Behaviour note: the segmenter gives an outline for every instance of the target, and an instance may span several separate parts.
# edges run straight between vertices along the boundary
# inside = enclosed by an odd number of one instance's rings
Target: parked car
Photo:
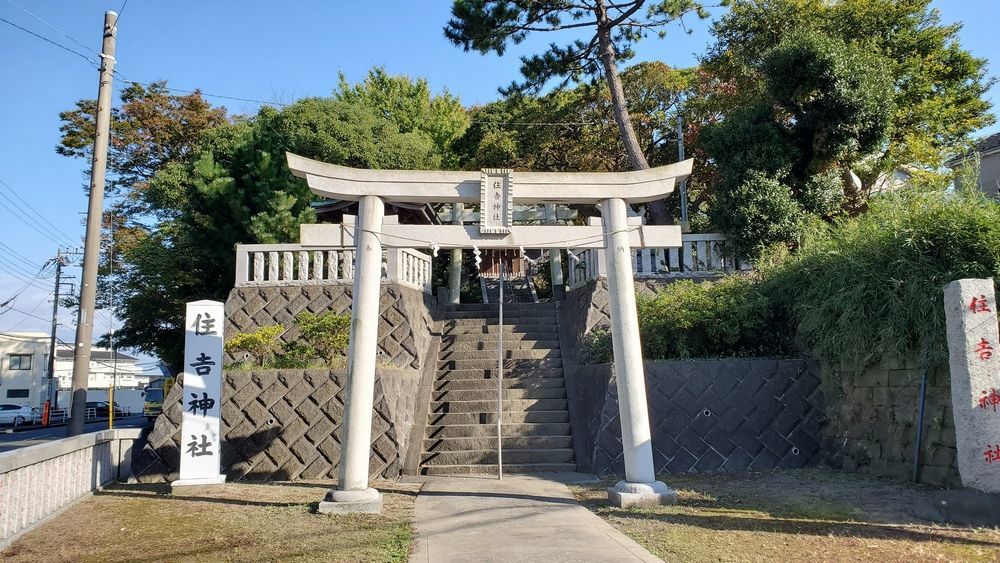
[[[109,405],[107,401],[90,401],[86,403],[87,414],[89,415],[92,411],[95,417],[100,418],[109,418]],[[124,416],[124,412],[116,401],[114,404],[114,414],[115,418]]]
[[[19,426],[25,423],[33,420],[33,411],[32,407],[15,404],[0,404],[0,424],[12,424],[15,426]]]

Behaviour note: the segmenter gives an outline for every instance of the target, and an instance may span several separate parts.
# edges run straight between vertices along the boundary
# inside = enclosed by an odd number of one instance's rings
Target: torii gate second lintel
[[[579,248],[604,247],[607,263],[610,316],[626,478],[608,489],[609,501],[620,507],[676,503],[677,493],[655,478],[631,259],[632,246],[680,246],[680,227],[631,225],[627,214],[628,204],[660,200],[672,191],[675,181],[690,175],[692,160],[652,169],[618,173],[516,173],[516,190],[509,170],[484,170],[480,172],[386,171],[354,169],[322,163],[287,153],[289,167],[296,176],[305,178],[313,192],[326,197],[360,201],[356,223],[345,216],[344,225],[302,225],[301,238],[304,245],[339,245],[352,240],[357,250],[351,321],[345,413],[341,439],[342,455],[337,489],[329,491],[318,509],[322,512],[379,512],[382,496],[368,482],[383,239],[388,246],[438,245],[443,248],[465,248],[475,245],[490,248],[573,246]],[[483,213],[491,201],[486,183],[505,175],[504,204],[497,207],[509,220],[477,226],[401,226],[384,217],[384,202],[480,203]],[[509,223],[511,203],[600,203],[601,226],[514,226]]]

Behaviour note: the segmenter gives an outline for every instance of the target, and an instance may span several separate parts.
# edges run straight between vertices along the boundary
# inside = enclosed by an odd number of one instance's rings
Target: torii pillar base
[[[613,506],[624,508],[677,504],[678,493],[661,481],[654,481],[650,483],[635,483],[623,480],[618,482],[615,486],[607,488],[609,503]]]
[[[324,500],[319,503],[318,512],[324,514],[381,513],[382,503],[382,494],[372,487],[364,490],[332,490],[328,492]]]

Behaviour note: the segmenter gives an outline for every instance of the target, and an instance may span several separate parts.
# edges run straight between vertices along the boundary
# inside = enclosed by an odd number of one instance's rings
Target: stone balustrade
[[[297,244],[246,244],[237,246],[235,286],[242,287],[288,285],[316,285],[346,283],[354,283],[355,251],[353,247],[307,247]],[[405,248],[389,248],[383,254],[383,279],[392,281],[430,293],[431,271],[431,256],[417,250]]]
[[[738,270],[749,270],[750,266],[737,260],[723,235],[712,233],[708,234],[683,234],[682,239],[682,246],[678,248],[632,248],[632,266],[636,278],[703,277],[711,277]],[[569,265],[569,288],[573,289],[585,285],[590,281],[606,275],[603,249],[573,250]]]
[[[44,521],[78,499],[115,480],[124,480],[131,476],[132,445],[140,437],[141,429],[117,429],[85,434],[0,453],[0,548],[5,547],[18,536]]]

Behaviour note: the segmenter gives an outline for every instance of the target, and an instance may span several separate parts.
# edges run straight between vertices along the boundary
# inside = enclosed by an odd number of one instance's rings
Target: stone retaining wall
[[[282,480],[336,478],[340,459],[339,429],[343,419],[345,370],[266,370],[246,372],[226,372],[222,395],[222,471],[230,481],[248,480]],[[410,441],[415,422],[420,420],[416,414],[421,372],[409,369],[380,369],[376,375],[370,474],[373,478],[396,478],[400,476],[408,448],[421,446]],[[183,409],[181,385],[174,385],[166,399],[164,412],[157,419],[153,430],[134,464],[135,475],[140,482],[174,481],[178,476],[181,445],[180,427]]]
[[[818,363],[805,360],[729,359],[725,360],[660,361],[645,363],[647,396],[653,444],[654,468],[659,473],[679,473],[725,471],[755,471],[804,467],[819,464],[822,439],[823,397],[820,387]],[[575,403],[573,428],[579,469],[602,474],[624,474],[624,467],[616,386],[612,366],[606,364],[597,366],[581,366],[566,374],[571,404]]]
[[[824,392],[827,397],[827,424],[824,435],[824,461],[834,467],[903,480],[912,479],[921,379],[921,371],[917,362],[911,359],[883,362],[865,369],[859,369],[846,365],[823,367]],[[952,407],[950,380],[947,368],[928,371],[920,465],[918,477],[921,483],[957,488],[961,484],[956,462],[956,438]]]

